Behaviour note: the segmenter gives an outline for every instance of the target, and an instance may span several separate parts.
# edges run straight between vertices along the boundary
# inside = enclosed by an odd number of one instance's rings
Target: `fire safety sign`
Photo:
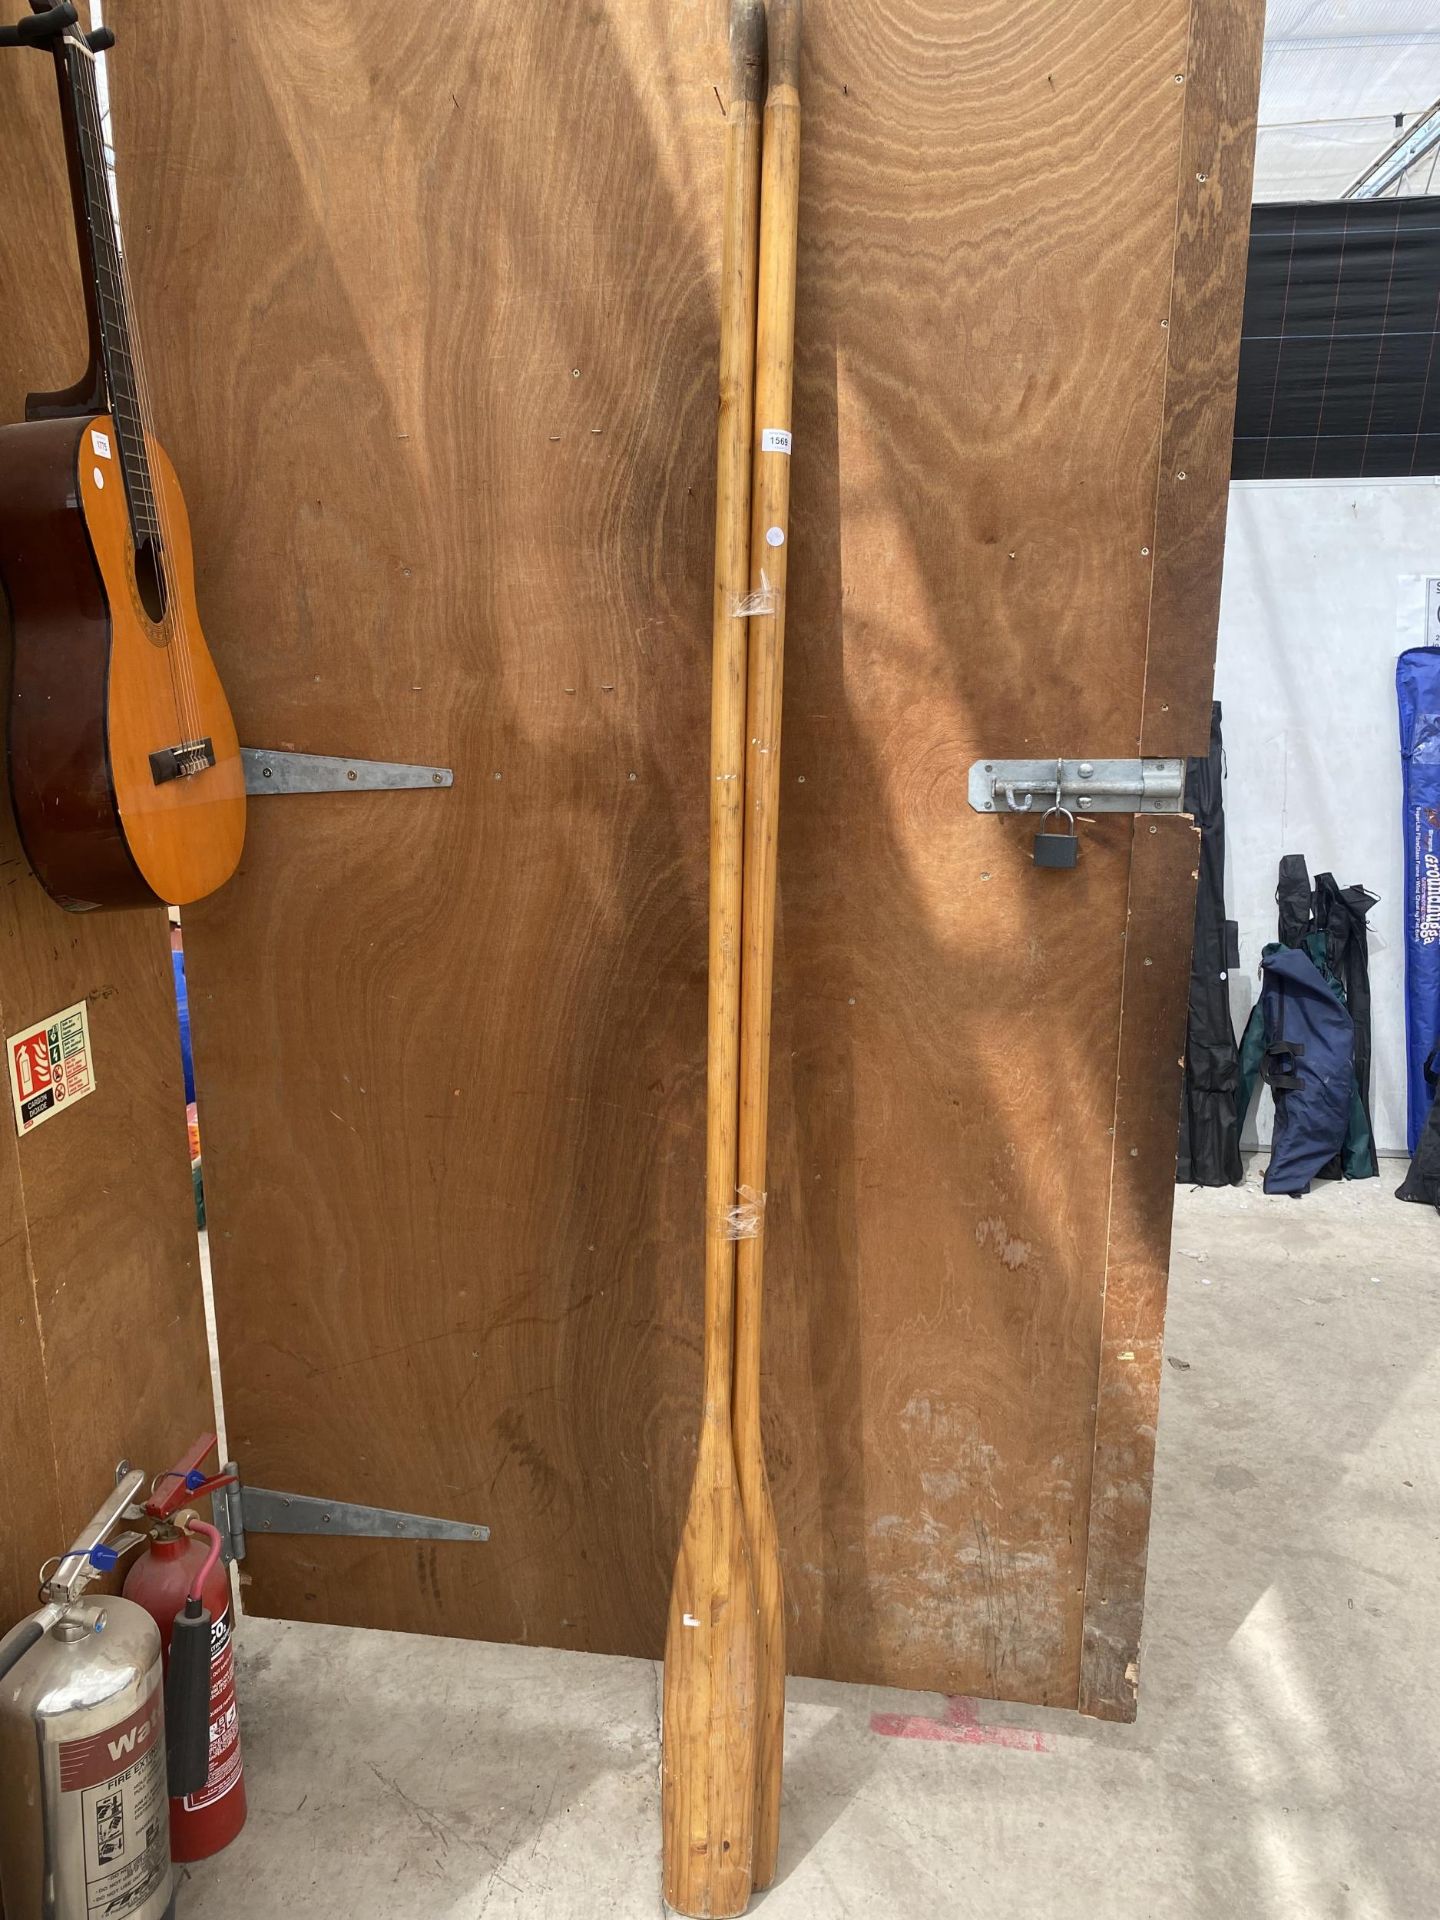
[[[18,1133],[22,1136],[96,1088],[86,1003],[80,1002],[22,1032],[8,1037],[5,1044],[10,1086]]]

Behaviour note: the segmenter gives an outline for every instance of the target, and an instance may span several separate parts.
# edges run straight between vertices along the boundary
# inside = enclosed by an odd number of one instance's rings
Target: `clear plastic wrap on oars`
[[[723,1210],[721,1217],[722,1237],[729,1241],[754,1240],[762,1232],[766,1195],[742,1184],[737,1188],[735,1204]]]
[[[752,618],[776,613],[778,606],[778,595],[763,567],[759,575],[759,584],[753,589],[734,597],[730,603],[730,613],[733,618]]]

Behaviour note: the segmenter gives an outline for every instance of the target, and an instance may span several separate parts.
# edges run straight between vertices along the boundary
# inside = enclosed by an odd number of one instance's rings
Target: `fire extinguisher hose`
[[[21,1624],[0,1643],[0,1678],[4,1677],[43,1635],[46,1625],[38,1616]]]
[[[64,1606],[48,1601],[28,1618],[0,1637],[0,1678],[4,1677],[53,1625],[63,1618],[66,1610]]]
[[[175,1616],[170,1636],[165,1701],[168,1785],[172,1798],[199,1792],[207,1779],[211,1680],[211,1617],[203,1598],[204,1586],[221,1554],[221,1538],[217,1528],[196,1518],[182,1517],[183,1530],[209,1538],[210,1547],[190,1586],[183,1610]]]
[[[203,1598],[204,1587],[221,1554],[222,1540],[219,1531],[211,1524],[193,1518],[188,1520],[186,1531],[204,1536],[210,1541],[210,1550],[200,1567],[192,1583],[187,1597],[189,1601],[200,1602]]]

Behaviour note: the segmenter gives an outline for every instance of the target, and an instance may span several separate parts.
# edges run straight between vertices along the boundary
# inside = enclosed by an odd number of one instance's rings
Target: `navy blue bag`
[[[1275,1110],[1271,1157],[1262,1183],[1267,1194],[1301,1194],[1343,1147],[1349,1122],[1354,1076],[1354,1020],[1303,949],[1269,948],[1262,958],[1263,979],[1261,1001],[1265,1046],[1262,1072],[1274,1095]]]
[[[1414,1154],[1427,1117],[1431,1098],[1425,1077],[1425,1063],[1440,1040],[1440,648],[1414,648],[1399,655],[1396,675],[1404,792],[1405,874],[1405,955],[1408,1116],[1408,1148]]]

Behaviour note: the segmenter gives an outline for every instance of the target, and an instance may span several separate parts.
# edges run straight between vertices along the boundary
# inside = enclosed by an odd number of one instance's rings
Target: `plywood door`
[[[178,1033],[165,913],[71,915],[52,904],[27,869],[0,780],[0,1035],[14,1033],[81,1000],[87,1003],[95,1060],[96,1092],[17,1140],[6,1092],[0,1123],[0,1631],[34,1607],[38,1567],[66,1545],[111,1487],[120,1457],[159,1471],[212,1421]],[[77,377],[84,362],[84,325],[52,69],[47,60],[23,51],[0,58],[0,174],[25,184],[0,217],[0,420],[21,419],[26,391],[61,388]],[[9,632],[0,597],[0,658],[8,682]]]
[[[118,144],[165,424],[191,498],[205,621],[249,743],[452,764],[453,791],[260,802],[239,881],[193,916],[192,978],[233,1444],[256,1482],[489,1521],[489,1547],[256,1540],[248,1603],[263,1612],[635,1653],[656,1653],[697,1421],[702,1223],[706,723],[724,25],[720,0],[537,9],[508,0],[436,21],[370,0],[313,15],[272,1],[175,17],[117,4]],[[1037,873],[1026,826],[967,808],[966,769],[984,755],[1178,753],[1205,740],[1255,94],[1259,8],[1218,0],[924,2],[809,8],[769,1261],[766,1422],[800,1671],[1133,1712],[1194,849],[1185,821],[1087,820],[1078,872]]]

